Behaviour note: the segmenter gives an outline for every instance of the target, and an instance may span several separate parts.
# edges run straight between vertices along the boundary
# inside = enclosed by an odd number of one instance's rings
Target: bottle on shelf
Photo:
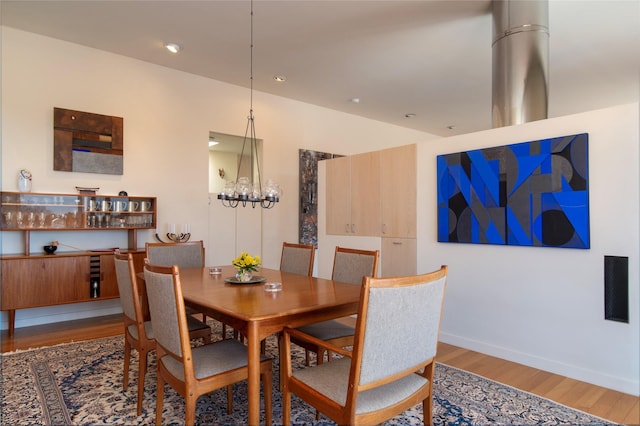
[[[97,278],[91,278],[90,283],[90,294],[91,298],[96,298],[100,297],[100,287],[99,278],[95,277]]]

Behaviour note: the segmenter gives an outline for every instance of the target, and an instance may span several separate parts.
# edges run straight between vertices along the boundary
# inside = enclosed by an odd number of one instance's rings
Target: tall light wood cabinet
[[[416,145],[408,145],[374,152],[326,160],[326,231],[331,235],[381,237],[381,275],[387,277],[391,276],[412,275],[417,274],[417,222],[416,217],[417,199],[417,149]]]
[[[380,236],[380,157],[378,152],[371,152],[352,156],[326,160],[327,181],[327,207],[326,211],[327,233],[335,235],[370,236]]]
[[[381,273],[383,277],[414,275],[417,273],[416,208],[417,186],[417,150],[416,145],[408,145],[384,150],[380,152],[381,164]]]

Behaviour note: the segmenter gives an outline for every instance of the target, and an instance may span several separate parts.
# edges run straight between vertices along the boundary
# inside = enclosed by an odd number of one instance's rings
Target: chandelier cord
[[[253,8],[253,0],[251,0],[250,23],[250,116],[253,117],[253,58],[253,49],[254,45],[253,40],[253,19],[254,15]]]

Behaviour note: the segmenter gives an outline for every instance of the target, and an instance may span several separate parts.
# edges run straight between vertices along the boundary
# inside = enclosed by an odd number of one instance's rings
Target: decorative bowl
[[[44,251],[48,254],[54,254],[57,249],[57,246],[51,245],[47,245],[43,246]]]

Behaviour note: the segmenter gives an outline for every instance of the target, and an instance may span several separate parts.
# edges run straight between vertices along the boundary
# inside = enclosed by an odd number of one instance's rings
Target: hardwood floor
[[[437,358],[439,362],[468,371],[586,412],[611,421],[631,425],[640,425],[640,398],[553,374],[447,344],[440,343]],[[2,353],[11,351],[117,335],[124,333],[120,314],[102,317],[15,329],[15,337],[9,338],[6,329],[0,334]]]

